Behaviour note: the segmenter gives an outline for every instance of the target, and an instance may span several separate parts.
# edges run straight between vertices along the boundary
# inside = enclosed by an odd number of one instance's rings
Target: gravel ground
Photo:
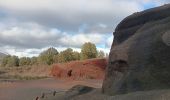
[[[0,83],[0,100],[35,100],[36,97],[41,97],[43,93],[48,94],[49,97],[51,92],[52,94],[53,92],[54,91],[65,91],[72,87],[72,86],[80,84],[85,85],[91,86],[93,87],[100,88],[102,84],[102,80],[88,80],[80,81],[62,80],[58,80],[50,78],[49,79],[31,80],[24,80],[26,81],[20,80],[16,81],[10,80],[4,80],[6,81],[1,80]],[[62,96],[62,93],[60,93],[60,96]]]

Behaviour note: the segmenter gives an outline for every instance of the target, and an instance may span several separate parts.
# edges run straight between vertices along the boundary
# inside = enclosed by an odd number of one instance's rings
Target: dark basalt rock
[[[80,95],[82,95],[92,91],[94,88],[86,86],[78,85],[75,86],[68,90],[65,94],[65,98],[66,100],[70,100],[70,99]]]
[[[109,60],[108,65],[106,71],[105,79],[102,88],[104,93],[110,95],[120,94],[138,91],[143,91],[165,89],[170,89],[170,4],[166,4],[166,5],[136,13],[124,19],[117,27],[114,33],[114,39],[111,50],[109,56]]]

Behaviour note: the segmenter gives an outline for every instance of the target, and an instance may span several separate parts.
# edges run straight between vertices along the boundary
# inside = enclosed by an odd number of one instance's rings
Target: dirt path
[[[100,88],[102,84],[102,80],[94,80],[76,81],[72,81],[49,79],[43,79],[39,80],[23,81],[16,81],[11,80],[5,81],[0,81],[0,100],[35,100],[35,97],[42,95],[42,93],[46,93],[54,91],[64,91],[72,87],[73,86],[78,84],[91,86],[93,87]]]

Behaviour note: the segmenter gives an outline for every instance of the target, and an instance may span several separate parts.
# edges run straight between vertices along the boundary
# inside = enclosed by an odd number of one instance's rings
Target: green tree
[[[1,66],[3,67],[7,66],[9,60],[11,56],[9,55],[7,56],[6,56],[2,59],[2,63]]]
[[[63,52],[64,54],[64,55],[66,62],[74,60],[73,53],[73,49],[69,48],[67,49]]]
[[[69,48],[61,52],[60,53],[57,57],[56,57],[59,63],[72,61],[77,60],[81,59],[80,58],[80,54],[78,52],[74,51],[72,50],[74,49]]]
[[[31,63],[29,64],[33,65],[37,65],[38,64],[38,60],[37,57],[32,57],[31,59]]]
[[[6,67],[4,66],[8,67],[19,66],[19,58],[17,56],[13,56],[7,55],[9,56],[4,57],[2,61],[2,66],[3,66]]]
[[[105,56],[105,55],[104,51],[100,50],[99,52],[98,50],[97,58],[104,58]]]
[[[61,63],[66,62],[66,60],[65,56],[66,56],[64,52],[65,51],[61,51],[56,57],[56,61],[54,62]]]
[[[54,48],[52,47],[42,52],[39,56],[39,62],[43,64],[47,64],[50,65],[54,63],[54,59],[53,59],[55,55],[58,55],[58,51]]]
[[[92,42],[88,42],[84,44],[83,45],[81,49],[81,58],[82,60],[87,59],[96,58],[97,56],[97,50],[95,44],[91,43]]]
[[[75,51],[73,53],[73,59],[76,60],[80,60],[80,53]]]
[[[56,55],[54,55],[53,59],[54,63],[58,63],[58,61],[59,63],[58,58],[60,54]]]
[[[21,66],[30,65],[31,63],[31,59],[28,57],[23,57],[19,59],[19,66]]]
[[[7,66],[10,67],[15,66],[19,66],[19,58],[16,56],[11,56],[9,60],[8,59],[8,63]]]

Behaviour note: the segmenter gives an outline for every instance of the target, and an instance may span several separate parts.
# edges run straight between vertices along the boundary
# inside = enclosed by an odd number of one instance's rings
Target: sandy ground
[[[102,80],[88,80],[78,81],[64,80],[60,80],[49,78],[50,79],[33,80],[26,81],[14,80],[0,80],[0,100],[36,100],[34,99],[38,96],[40,96],[44,93],[49,93],[55,91],[63,91],[67,90],[73,86],[80,84],[81,85],[85,85],[97,88],[101,88],[102,84]]]

